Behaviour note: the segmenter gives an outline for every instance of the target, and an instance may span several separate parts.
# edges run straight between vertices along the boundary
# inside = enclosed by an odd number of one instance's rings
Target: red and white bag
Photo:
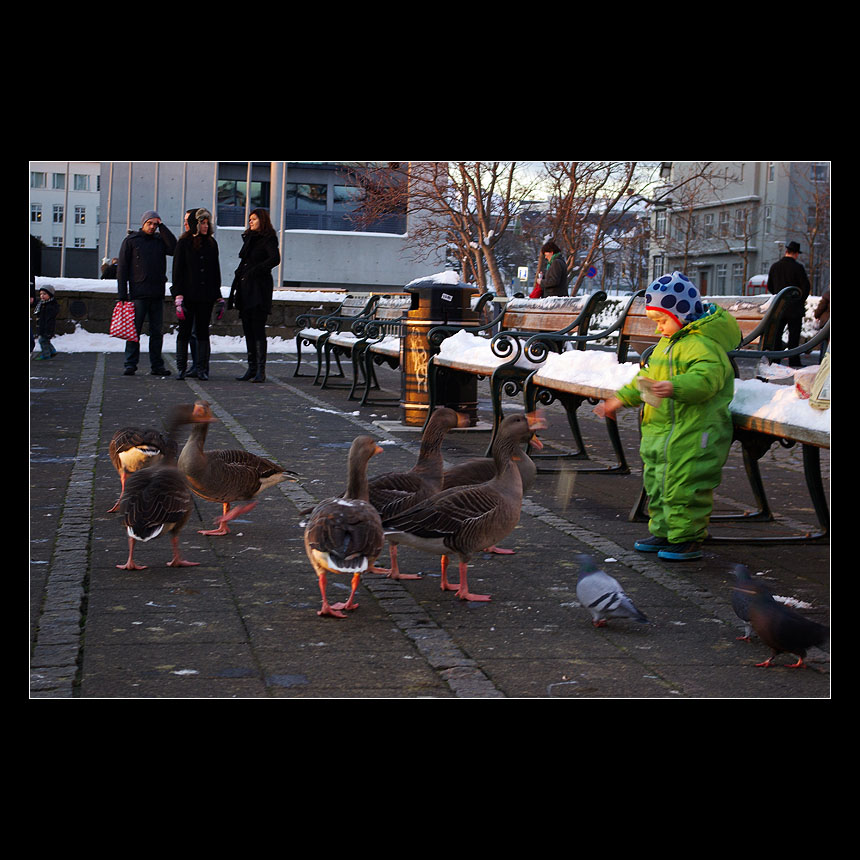
[[[129,341],[138,341],[139,337],[135,327],[135,322],[134,303],[130,301],[125,302],[121,301],[117,301],[112,314],[109,332],[110,336],[115,337]]]

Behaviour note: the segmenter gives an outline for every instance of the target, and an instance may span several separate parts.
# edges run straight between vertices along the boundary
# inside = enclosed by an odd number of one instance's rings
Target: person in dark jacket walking
[[[541,252],[546,261],[546,269],[541,282],[542,297],[555,296],[568,296],[568,278],[567,265],[559,247],[553,242],[548,242],[542,246]]]
[[[770,293],[776,295],[783,289],[790,286],[799,288],[802,296],[796,301],[790,302],[787,306],[785,317],[788,334],[787,349],[793,349],[799,345],[806,300],[811,291],[811,286],[803,265],[797,260],[800,253],[800,246],[795,240],[787,244],[784,257],[772,265],[768,275],[767,288]],[[800,355],[789,358],[789,366],[801,367]]]
[[[271,309],[274,284],[271,270],[281,262],[276,232],[273,227],[267,210],[258,208],[250,212],[248,229],[243,233],[243,245],[239,253],[240,263],[235,272],[228,300],[228,308],[235,307],[239,312],[246,341],[248,369],[242,376],[236,378],[241,381],[265,382],[265,370],[267,349],[266,322]]]
[[[221,275],[218,246],[213,234],[211,213],[203,207],[188,215],[186,230],[179,239],[175,249],[171,290],[174,299],[179,326],[176,344],[176,361],[180,379],[184,379],[187,374],[188,348],[192,334],[196,340],[196,376],[202,380],[208,380],[210,349],[209,328],[213,307],[221,298]]]
[[[133,301],[135,310],[135,327],[139,337],[142,332],[144,321],[149,320],[149,352],[152,375],[168,376],[171,372],[165,368],[162,353],[163,334],[162,329],[167,266],[167,256],[173,256],[177,239],[161,220],[157,212],[150,210],[141,217],[141,230],[130,234],[123,241],[118,255],[117,272],[118,297],[120,301]],[[136,371],[140,354],[140,341],[126,341],[124,375],[133,375]]]

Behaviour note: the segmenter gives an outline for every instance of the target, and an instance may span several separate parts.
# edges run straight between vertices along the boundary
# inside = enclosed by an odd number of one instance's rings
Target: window
[[[716,289],[718,295],[725,295],[727,288],[727,264],[718,264],[716,267]]]
[[[35,203],[31,205],[31,223],[41,223],[42,219],[42,208],[41,204]]]
[[[666,234],[666,210],[662,209],[656,211],[655,220],[655,238],[663,238]]]
[[[245,212],[247,195],[247,183],[246,179],[219,178],[217,185],[217,223],[222,226],[241,226],[245,224]],[[252,181],[250,189],[250,209],[259,208],[269,209],[270,193],[270,182]]]
[[[46,174],[43,172],[31,172],[31,187],[36,188],[46,188]]]
[[[74,224],[86,224],[86,207],[82,206],[75,206],[75,219]]]
[[[773,182],[775,178],[776,164],[772,162],[768,164],[768,174],[767,174],[769,182]]]
[[[89,191],[90,185],[90,177],[86,174],[74,174],[73,181],[73,187],[75,191]]]
[[[53,223],[63,223],[64,219],[64,209],[63,205],[53,205]]]
[[[308,211],[325,212],[327,205],[327,194],[328,186],[324,184],[296,183],[287,183],[286,190],[286,209],[296,211]]]
[[[811,177],[813,182],[826,182],[828,178],[828,165],[825,163],[817,163],[812,165]]]
[[[86,248],[86,241],[85,237],[76,237],[74,240],[74,247],[79,248]]]
[[[653,258],[652,269],[652,279],[656,279],[662,276],[664,272],[665,261],[663,255],[658,255]]]
[[[52,173],[52,188],[55,190],[65,190],[65,174],[61,173]]]
[[[772,223],[772,206],[767,204],[764,208],[763,218],[764,226],[764,235],[771,235]]]
[[[52,247],[63,247],[63,236],[52,236]]]
[[[714,237],[714,213],[709,213],[704,215],[704,239],[710,239]]]
[[[729,235],[729,227],[730,213],[728,210],[720,211],[719,218],[719,235],[722,239]]]
[[[743,282],[743,263],[734,263],[732,266],[732,294],[742,294],[744,285]]]
[[[747,210],[744,208],[740,208],[734,211],[734,237],[741,237],[745,236],[746,232]]]
[[[333,209],[336,211],[353,211],[359,206],[364,198],[364,190],[355,186],[333,185]]]

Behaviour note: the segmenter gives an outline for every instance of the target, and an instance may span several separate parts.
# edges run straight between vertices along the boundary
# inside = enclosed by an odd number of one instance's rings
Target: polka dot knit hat
[[[682,327],[700,318],[705,312],[704,306],[698,290],[688,277],[677,271],[670,275],[666,275],[654,281],[648,288],[646,292],[646,310],[654,310],[663,312],[673,317]]]

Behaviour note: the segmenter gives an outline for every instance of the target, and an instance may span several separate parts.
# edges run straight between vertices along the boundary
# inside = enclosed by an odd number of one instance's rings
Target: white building
[[[85,270],[91,270],[90,277],[98,277],[97,268],[99,242],[100,162],[30,161],[29,166],[30,222],[29,229],[30,235],[40,240],[44,247],[43,258],[53,261],[57,267],[63,260],[67,270],[75,263],[82,263]],[[73,270],[70,275],[83,276],[83,271]]]
[[[800,259],[810,277],[815,295],[830,287],[830,162],[665,162],[662,175],[666,183],[652,214],[649,270],[652,279],[674,270],[684,271],[705,294],[728,295],[762,292],[770,266],[784,255],[786,243],[797,240],[802,252]]]

